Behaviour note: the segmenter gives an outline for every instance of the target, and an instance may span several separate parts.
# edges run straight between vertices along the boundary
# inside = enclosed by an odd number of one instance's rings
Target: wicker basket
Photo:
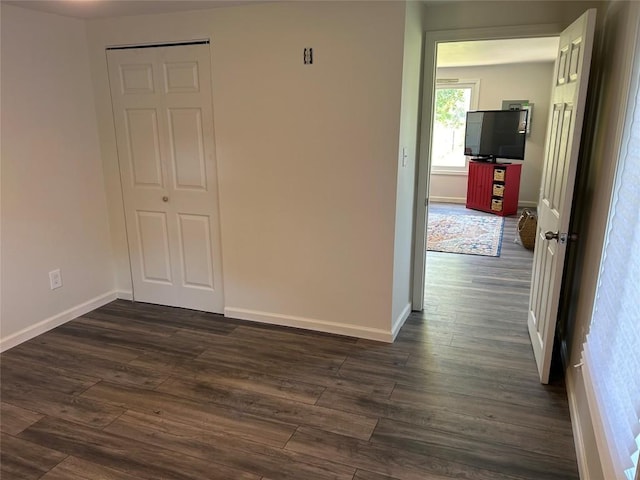
[[[537,215],[529,209],[524,209],[518,221],[517,227],[518,235],[520,239],[520,243],[528,250],[533,250],[535,245],[535,240],[537,228]]]
[[[493,179],[496,181],[505,181],[505,176],[506,170],[503,168],[495,168],[494,171],[494,175]]]

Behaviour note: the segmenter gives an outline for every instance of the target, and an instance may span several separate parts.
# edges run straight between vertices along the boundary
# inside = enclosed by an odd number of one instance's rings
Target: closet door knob
[[[169,201],[169,197],[167,196],[163,196],[162,199],[163,202],[167,202]]]

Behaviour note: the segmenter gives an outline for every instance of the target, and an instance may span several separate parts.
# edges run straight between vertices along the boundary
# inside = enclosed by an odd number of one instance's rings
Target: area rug
[[[442,214],[429,212],[427,232],[427,250],[440,252],[499,257],[501,248],[504,225],[504,218],[496,216],[484,216],[469,214]]]

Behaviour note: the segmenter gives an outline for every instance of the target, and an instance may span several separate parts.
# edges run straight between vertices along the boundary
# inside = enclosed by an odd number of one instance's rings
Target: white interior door
[[[533,264],[532,281],[528,318],[528,326],[537,365],[542,383],[548,383],[563,272],[573,193],[587,91],[596,13],[595,9],[591,9],[581,16],[561,34],[558,55],[556,60],[543,174],[538,209],[538,225]]]
[[[107,50],[107,55],[130,256],[134,300],[221,313],[223,304],[217,184],[214,150],[209,44]]]

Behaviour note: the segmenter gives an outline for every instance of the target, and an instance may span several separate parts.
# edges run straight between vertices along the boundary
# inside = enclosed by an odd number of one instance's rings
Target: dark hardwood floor
[[[420,480],[431,479],[578,479],[565,389],[561,381],[547,387],[539,384],[525,322],[532,254],[513,242],[516,217],[507,219],[500,259],[440,253],[428,253],[426,311],[412,314],[393,345],[230,320],[217,315],[125,301],[114,302],[1,354],[1,479],[292,479]]]

